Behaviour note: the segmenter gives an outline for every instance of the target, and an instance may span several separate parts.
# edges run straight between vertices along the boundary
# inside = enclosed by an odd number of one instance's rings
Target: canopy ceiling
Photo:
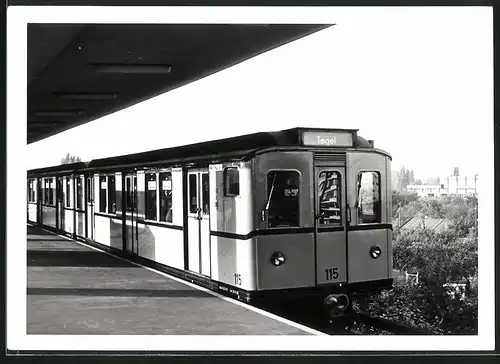
[[[27,142],[31,143],[93,120],[173,89],[234,65],[262,53],[325,28],[330,25],[284,24],[167,24],[125,25],[113,24],[29,24],[28,29],[28,43]]]

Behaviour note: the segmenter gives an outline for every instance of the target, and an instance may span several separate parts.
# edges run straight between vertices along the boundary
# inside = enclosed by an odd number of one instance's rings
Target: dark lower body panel
[[[336,293],[344,293],[348,295],[362,295],[369,292],[375,292],[393,288],[393,278],[347,284],[320,285],[315,287],[309,287],[260,291],[248,291],[214,280],[209,277],[190,272],[164,265],[146,258],[141,257],[135,254],[101,244],[95,241],[87,239],[83,237],[68,233],[59,231],[49,226],[41,225],[34,222],[30,221],[28,222],[34,225],[42,226],[48,230],[77,240],[107,252],[111,254],[157,270],[208,289],[250,304],[258,303],[264,300],[286,300],[296,298],[315,298],[322,299],[329,294]]]

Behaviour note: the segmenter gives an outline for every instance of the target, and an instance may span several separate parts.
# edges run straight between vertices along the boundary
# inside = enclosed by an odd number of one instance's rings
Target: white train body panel
[[[28,203],[28,220],[34,222],[38,222],[38,211],[37,204],[35,203]]]
[[[106,246],[115,248],[116,249],[123,250],[122,241],[122,224],[121,220],[115,218],[111,218],[97,215],[95,217],[95,240],[101,244]]]
[[[63,209],[64,219],[63,218],[61,229],[70,234],[74,234],[74,219],[73,221],[74,215],[74,211],[69,209]]]
[[[254,229],[253,219],[252,168],[252,162],[234,164],[230,163],[212,165],[210,169],[211,195],[211,231],[218,234],[211,234],[211,250],[212,279],[247,290],[254,290],[256,286],[255,253],[255,238],[246,238],[223,237],[224,233],[239,235],[244,237],[249,235]],[[224,172],[225,168],[237,168],[239,175],[239,192],[237,196],[225,196],[224,189]]]
[[[42,209],[42,218],[43,224],[47,226],[52,228],[56,228],[56,208],[51,206],[43,206]]]
[[[184,250],[183,231],[159,226],[154,226],[146,224],[138,223],[139,233],[138,255],[156,262],[179,269],[184,269]]]

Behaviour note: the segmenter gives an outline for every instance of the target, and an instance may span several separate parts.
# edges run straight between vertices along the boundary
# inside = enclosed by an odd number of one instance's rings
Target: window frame
[[[73,195],[70,193],[71,189],[71,183],[73,179],[72,176],[64,176],[65,184],[65,191],[66,191],[64,200],[64,208],[70,209],[73,207],[71,195]]]
[[[232,165],[230,166],[226,166],[223,171],[223,196],[226,197],[231,197],[233,198],[238,197],[241,195],[240,182],[240,168],[237,166]],[[226,173],[230,170],[236,170],[237,172],[237,179],[238,187],[237,194],[232,193],[228,193],[227,188],[227,179],[228,173]]]
[[[157,222],[161,224],[169,225],[173,225],[174,221],[173,215],[174,207],[174,201],[173,194],[174,190],[173,175],[173,171],[172,167],[167,169],[158,170],[157,175]],[[163,188],[159,183],[164,181],[159,177],[163,174],[170,174],[171,190],[170,188],[171,194],[170,198],[171,202],[171,211],[172,209],[171,217],[171,221],[163,220],[161,218],[161,203],[162,199],[161,194],[163,192]],[[189,200],[188,202],[188,211],[189,209]],[[167,213],[168,215],[168,210]]]
[[[97,174],[99,182],[98,185],[99,193],[98,197],[99,201],[99,208],[97,212],[101,214],[106,214],[112,216],[117,216],[118,214],[117,198],[116,194],[117,190],[116,187],[116,183],[117,177],[115,172],[109,172],[111,173]],[[110,212],[110,177],[114,177],[114,189],[115,199],[114,199],[116,211],[114,212]],[[102,211],[102,204],[101,197],[102,183],[101,178],[105,178],[106,186],[106,194],[104,199],[106,203],[105,211]],[[94,193],[92,201],[95,203],[95,185],[93,191]]]
[[[380,170],[368,169],[360,169],[357,174],[356,193],[357,208],[356,209],[357,225],[366,225],[381,224],[383,219],[382,218],[382,174]],[[377,217],[376,221],[360,222],[361,216],[362,216],[360,206],[360,188],[358,188],[358,184],[359,178],[363,173],[369,173],[376,174],[378,177],[378,208],[376,212],[375,217]]]
[[[106,174],[107,190],[107,213],[111,215],[116,215],[117,213],[117,209],[116,202],[117,204],[116,191],[116,174],[114,173],[109,173],[111,174]],[[110,208],[112,205],[113,200],[110,198],[113,196],[110,192],[110,178],[113,178],[114,193],[114,197],[115,211],[113,212],[110,211]]]
[[[85,203],[88,204],[94,204],[95,197],[93,193],[92,188],[94,184],[94,176],[93,174],[91,175],[86,175],[84,176],[85,182]]]
[[[107,177],[108,176],[99,174],[98,176],[99,202],[99,213],[107,213],[108,203],[107,198],[108,190]],[[106,184],[105,194],[103,198],[101,194],[103,189],[102,187],[102,183],[105,182]],[[104,210],[103,207],[104,203],[105,205]],[[103,182],[102,178],[103,179],[105,180]]]
[[[31,203],[36,203],[36,189],[35,187],[36,183],[36,179],[29,179],[28,182],[28,202]]]
[[[269,227],[269,209],[266,211],[265,226],[266,229],[293,229],[300,228],[302,223],[301,214],[301,191],[303,187],[302,176],[301,170],[290,168],[280,169],[274,168],[268,170],[265,174],[265,203],[268,203],[269,194],[268,196],[269,186],[268,182],[269,180],[269,174],[273,172],[296,172],[298,175],[298,195],[297,204],[298,202],[297,209],[297,225],[289,226],[277,226]],[[273,200],[271,199],[269,202]]]
[[[80,211],[84,211],[85,209],[85,176],[83,175],[77,175],[79,176],[75,176],[75,209]],[[78,188],[78,182],[80,182],[80,188]],[[79,191],[81,191],[81,195],[79,198]],[[80,202],[80,208],[79,205],[79,200]]]
[[[42,185],[43,195],[42,204],[46,206],[55,207],[56,207],[55,198],[55,183],[56,178],[54,177],[43,177],[42,182],[43,180],[43,187]],[[53,182],[54,188],[51,187],[51,182]]]
[[[159,220],[159,195],[158,191],[159,179],[159,172],[157,171],[153,171],[149,170],[151,171],[145,171],[144,173],[145,185],[145,197],[144,201],[145,205],[144,218],[145,221],[158,222]],[[155,178],[155,199],[155,219],[150,219],[147,214],[148,212],[148,192],[154,191],[148,188],[148,182],[151,182],[147,179],[150,174],[153,174]]]
[[[42,204],[44,205],[48,205],[48,192],[49,178],[47,178],[43,177],[42,180]]]
[[[315,188],[316,194],[317,205],[318,213],[321,213],[321,204],[318,188],[319,190],[319,180],[322,173],[332,172],[337,174],[339,183],[337,189],[339,196],[337,203],[339,204],[339,215],[340,219],[333,223],[320,224],[319,222],[321,218],[318,219],[317,225],[319,229],[325,228],[342,227],[344,226],[343,215],[343,210],[347,203],[346,198],[348,196],[344,196],[343,189],[344,188],[343,184],[343,173],[339,170],[334,167],[328,167],[319,171]]]
[[[173,168],[160,168],[158,169],[150,169],[144,171],[144,192],[145,196],[144,201],[144,221],[167,225],[173,225],[173,211],[171,217],[172,221],[165,221],[161,219],[161,203],[162,199],[161,194],[163,190],[161,183],[162,181],[160,178],[161,175],[166,173],[170,175],[170,178],[172,195],[170,198],[171,202],[171,206],[172,212],[174,208],[173,203],[174,202],[173,193],[174,188],[173,181]],[[154,219],[147,218],[146,214],[148,210],[148,202],[147,193],[153,190],[148,189],[147,185],[148,181],[148,175],[152,174],[156,175],[155,176],[156,186],[156,190],[155,204],[156,218]]]

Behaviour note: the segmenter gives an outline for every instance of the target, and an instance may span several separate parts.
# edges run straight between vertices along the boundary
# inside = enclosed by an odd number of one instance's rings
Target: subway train
[[[27,174],[28,221],[110,252],[249,303],[262,299],[280,299],[284,297],[315,297],[323,303],[331,316],[341,315],[347,310],[354,296],[392,288],[391,155],[374,147],[374,143],[359,136],[357,129],[294,128],[273,132],[265,132],[146,152],[30,170]]]

